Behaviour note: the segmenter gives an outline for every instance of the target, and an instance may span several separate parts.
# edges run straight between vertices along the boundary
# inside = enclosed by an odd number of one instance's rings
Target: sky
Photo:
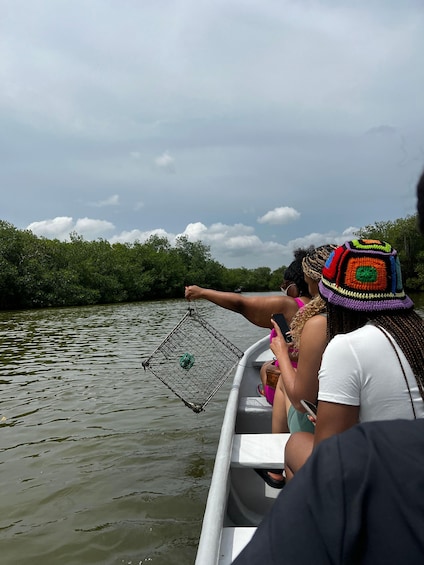
[[[73,231],[89,240],[101,238],[112,242],[143,242],[152,235],[166,236],[172,244],[182,235],[210,246],[212,257],[229,268],[266,266],[273,270],[290,263],[297,247],[345,242],[358,228],[416,213],[415,185],[424,165],[424,3],[420,0],[354,0],[46,0],[0,0],[0,153],[1,219],[43,237],[67,240]]]

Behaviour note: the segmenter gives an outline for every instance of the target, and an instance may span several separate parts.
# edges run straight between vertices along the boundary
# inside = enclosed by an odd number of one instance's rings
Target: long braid
[[[390,314],[381,314],[372,320],[374,324],[383,327],[394,339],[404,354],[413,372],[422,399],[424,400],[424,325],[422,319],[414,310],[396,313],[396,315]]]
[[[335,306],[327,303],[328,321],[328,340],[338,334],[351,332],[363,326],[368,322],[372,322],[375,326],[380,326],[390,334],[403,352],[410,366],[416,380],[421,397],[424,401],[424,324],[422,319],[413,309],[407,310],[380,312],[358,312]]]
[[[331,303],[327,303],[327,331],[328,341],[330,341],[335,335],[348,333],[357,329],[365,325],[369,319],[369,315],[366,313],[358,311],[348,310],[335,306]]]
[[[301,333],[306,322],[308,320],[314,316],[326,312],[326,303],[318,294],[307,304],[296,313],[292,320],[290,327],[294,350],[298,351]],[[337,247],[335,244],[326,244],[315,249],[309,253],[303,258],[302,267],[304,275],[317,282],[321,279],[322,270],[326,261],[332,253]]]

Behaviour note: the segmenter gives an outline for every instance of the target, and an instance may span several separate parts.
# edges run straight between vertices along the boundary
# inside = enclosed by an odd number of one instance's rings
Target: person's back
[[[372,324],[366,324],[365,326],[349,333],[336,335],[324,351],[322,366],[319,372],[320,391],[319,395],[320,401],[359,405],[359,422],[378,420],[424,418],[424,403],[411,367],[402,351],[391,337]]]
[[[233,565],[290,565],[294,564],[397,565],[404,562],[410,565],[421,564],[424,560],[424,530],[422,526],[424,518],[424,420],[406,421],[395,421],[360,424],[341,434],[331,437],[320,444],[307,462],[280,494],[271,511],[258,528],[252,540],[235,561]]]

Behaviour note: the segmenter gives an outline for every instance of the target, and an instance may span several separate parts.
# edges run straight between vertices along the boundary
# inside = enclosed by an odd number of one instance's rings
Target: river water
[[[0,490],[1,494],[0,541],[2,565],[28,563],[32,565],[142,565],[193,564],[228,391],[231,383],[230,377],[201,414],[194,414],[156,378],[142,368],[142,361],[148,357],[187,312],[186,300],[176,300],[118,305],[0,313]],[[195,303],[199,314],[242,350],[268,333],[266,329],[257,328],[238,315],[201,300]],[[423,312],[424,295],[413,297]]]
[[[142,565],[192,564],[194,559],[231,377],[201,413],[196,415],[157,379],[141,367],[143,362],[188,311],[185,299],[131,304],[0,313],[0,490],[1,494],[0,541],[2,565],[29,563],[33,565]],[[255,327],[240,316],[204,301],[195,302],[198,313],[242,350],[266,334],[267,330]]]

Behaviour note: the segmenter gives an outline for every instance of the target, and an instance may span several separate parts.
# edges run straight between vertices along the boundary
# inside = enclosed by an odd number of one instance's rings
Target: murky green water
[[[0,486],[1,498],[0,533],[1,563],[5,565],[27,563],[34,565],[140,565],[191,564],[194,560],[230,379],[201,414],[194,414],[159,381],[140,365],[187,312],[187,303],[182,300],[100,307],[0,313]],[[242,317],[205,302],[197,302],[197,308],[205,318],[239,348],[244,349],[268,332],[248,323]],[[424,312],[424,295],[413,296],[420,311]]]
[[[0,313],[0,490],[1,494],[0,541],[2,564],[30,563],[34,565],[153,564],[193,564],[230,378],[202,414],[194,414],[159,381],[140,365],[187,312],[187,302],[182,300],[85,308]],[[196,303],[199,313],[242,350],[267,332],[248,323],[242,317],[205,302]]]

